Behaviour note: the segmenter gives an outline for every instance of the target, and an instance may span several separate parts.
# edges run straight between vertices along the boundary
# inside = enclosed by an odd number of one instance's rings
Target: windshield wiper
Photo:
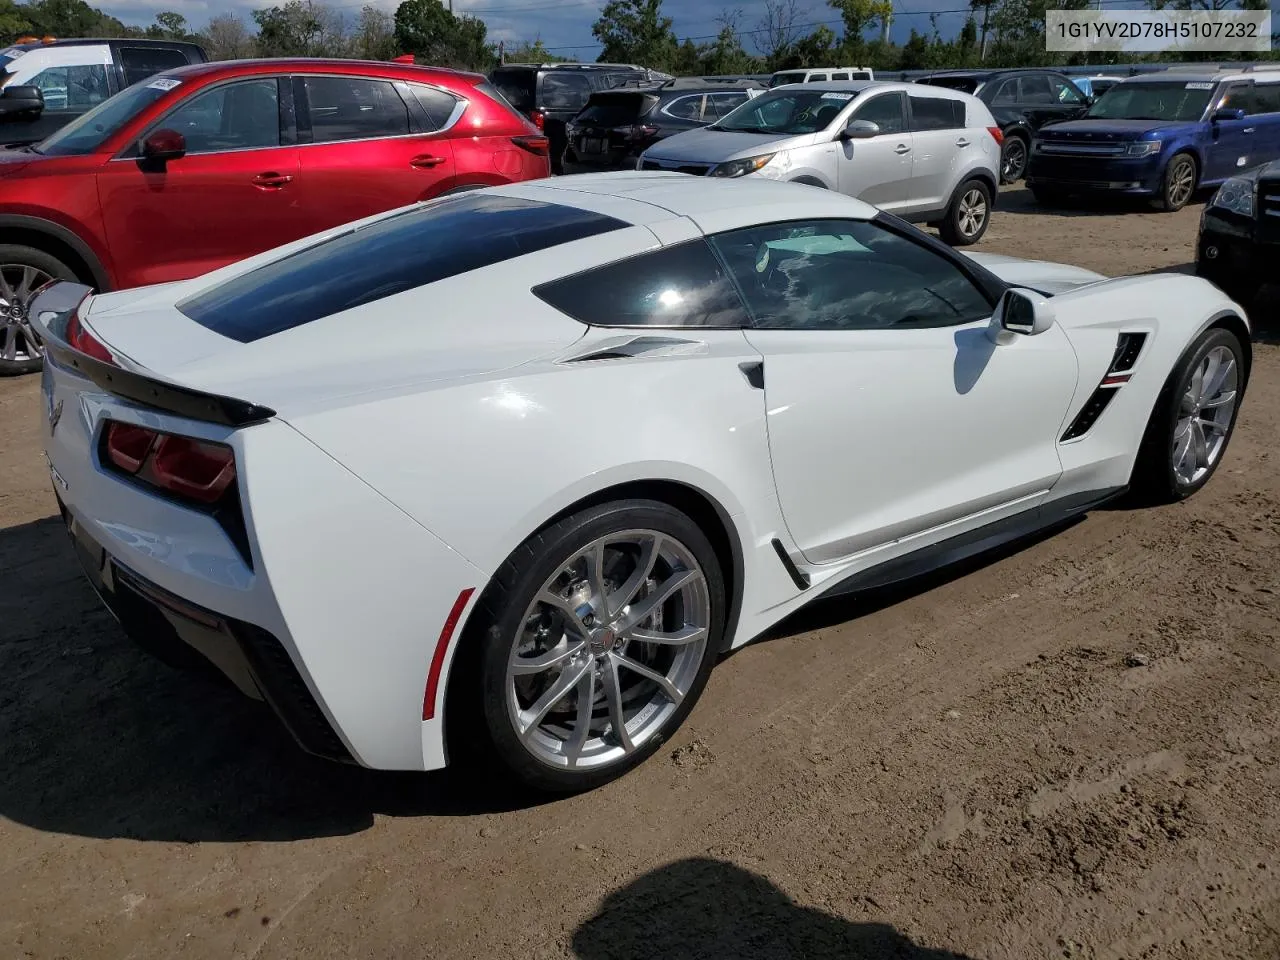
[[[735,127],[731,128],[725,127],[717,127],[717,129],[727,132],[742,132],[764,134],[775,132],[766,128],[755,126],[747,126],[743,127]]]

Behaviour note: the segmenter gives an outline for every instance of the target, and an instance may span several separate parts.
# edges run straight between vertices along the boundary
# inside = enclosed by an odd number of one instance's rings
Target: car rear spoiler
[[[148,407],[199,421],[235,427],[240,427],[264,422],[276,416],[276,411],[259,404],[197,390],[92,357],[72,346],[68,341],[68,328],[82,306],[92,293],[92,288],[68,281],[56,281],[40,289],[32,300],[28,319],[43,342],[47,363],[51,360],[60,366],[76,370],[106,392]]]

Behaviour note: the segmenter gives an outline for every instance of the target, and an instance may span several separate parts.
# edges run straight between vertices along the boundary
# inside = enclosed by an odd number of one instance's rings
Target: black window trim
[[[743,230],[764,228],[792,223],[806,223],[844,221],[877,225],[893,235],[939,255],[959,270],[989,302],[992,314],[1003,292],[1010,286],[985,268],[958,253],[950,246],[920,230],[909,222],[890,214],[881,211],[868,220],[845,217],[800,217],[747,225],[717,232],[709,238]],[[858,334],[877,328],[863,327],[844,330],[766,327],[759,326],[749,300],[742,292],[736,278],[720,256],[714,244],[709,244],[734,286],[750,320],[749,330],[787,330],[803,333],[839,333]],[[922,324],[898,328],[902,331],[956,327],[978,322],[974,320],[959,320],[953,322]]]
[[[287,74],[248,74],[223,79],[200,87],[177,100],[158,118],[150,124],[132,141],[123,147],[109,162],[140,160],[140,145],[148,136],[164,127],[164,123],[176,112],[195,98],[213,90],[236,83],[255,80],[274,79],[277,85],[278,124],[280,143],[274,146],[260,147],[247,147],[210,151],[191,151],[184,156],[210,156],[279,149],[296,146],[296,129],[294,101]],[[164,74],[157,74],[155,78],[161,78]]]
[[[290,74],[296,113],[297,134],[297,147],[321,147],[342,144],[397,140],[435,136],[445,134],[461,119],[470,101],[456,93],[436,85],[415,80],[412,84],[429,87],[452,96],[458,102],[445,125],[437,130],[427,130],[421,125],[426,113],[411,92],[409,82],[385,77],[373,77],[362,74],[333,71],[321,71]],[[353,79],[387,83],[391,85],[405,106],[409,120],[409,132],[404,134],[391,134],[317,142],[313,140],[305,81],[316,77],[335,79]]]

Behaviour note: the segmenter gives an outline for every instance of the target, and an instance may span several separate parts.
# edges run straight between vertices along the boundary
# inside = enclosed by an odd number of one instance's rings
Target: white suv
[[[637,170],[668,170],[721,177],[756,176],[808,184],[855,196],[901,218],[937,226],[944,240],[956,246],[976,243],[986,230],[997,192],[1001,131],[985,104],[974,96],[944,88],[899,82],[854,81],[787,85],[760,94],[709,126],[669,136],[643,152],[637,162]]]

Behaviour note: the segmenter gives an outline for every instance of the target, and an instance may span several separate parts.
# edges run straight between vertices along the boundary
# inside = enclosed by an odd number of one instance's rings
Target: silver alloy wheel
[[[963,194],[959,202],[957,214],[958,228],[962,236],[967,238],[976,236],[980,231],[987,218],[988,210],[987,200],[981,190],[977,188],[972,188]]]
[[[508,716],[521,743],[541,762],[563,769],[591,769],[617,762],[639,748],[662,729],[697,679],[707,648],[711,611],[707,579],[690,550],[670,535],[637,528],[599,538],[577,553],[542,586],[523,617],[524,627],[509,656],[506,683]]]
[[[1237,402],[1238,380],[1236,359],[1229,347],[1217,346],[1207,353],[1196,367],[1181,400],[1172,442],[1171,463],[1177,480],[1184,485],[1194,484],[1206,475],[1218,461],[1225,446]]]
[[[1174,159],[1170,174],[1169,199],[1172,206],[1180,207],[1189,202],[1194,189],[1195,172],[1193,163],[1188,157],[1182,156]]]
[[[40,269],[25,264],[0,264],[0,361],[13,362],[25,362],[43,357],[43,348],[29,321],[28,314],[31,297],[54,278]]]
[[[1027,160],[1027,150],[1021,137],[1013,136],[1005,144],[1002,168],[1002,175],[1005,182],[1012,182],[1020,176]]]

